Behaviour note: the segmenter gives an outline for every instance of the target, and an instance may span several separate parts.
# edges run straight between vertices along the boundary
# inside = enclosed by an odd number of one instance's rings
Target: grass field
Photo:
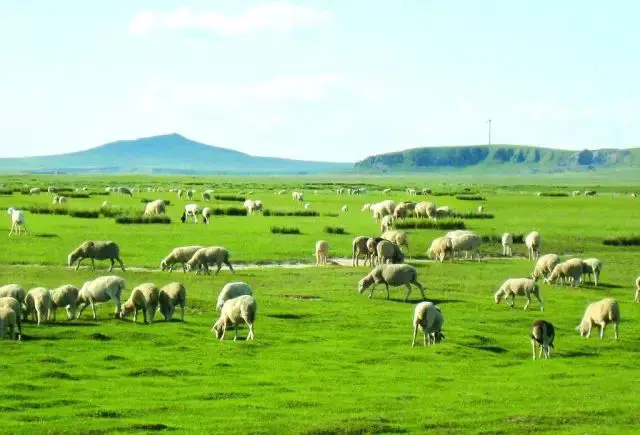
[[[636,433],[640,431],[640,380],[636,374],[640,347],[640,304],[633,304],[634,282],[640,271],[638,247],[604,246],[604,238],[638,235],[639,200],[629,197],[638,185],[592,185],[581,179],[570,185],[548,184],[441,184],[431,180],[374,179],[350,180],[343,184],[367,185],[369,192],[361,196],[337,196],[327,179],[124,177],[70,177],[36,176],[30,179],[0,177],[3,188],[87,185],[92,192],[104,191],[104,185],[184,187],[196,182],[197,195],[208,186],[220,193],[262,199],[267,210],[303,210],[290,196],[291,189],[301,189],[320,217],[215,216],[211,224],[182,224],[179,219],[184,203],[173,193],[136,193],[132,199],[114,195],[69,200],[68,209],[97,210],[105,199],[116,207],[142,211],[141,197],[170,199],[169,225],[119,225],[111,218],[90,219],[26,213],[30,236],[6,238],[0,251],[0,285],[15,282],[28,289],[36,286],[55,287],[68,283],[77,285],[106,272],[106,262],[97,262],[98,270],[65,268],[67,254],[86,238],[118,241],[127,272],[115,272],[127,280],[126,298],[133,287],[145,281],[162,285],[177,279],[188,287],[186,322],[162,322],[159,314],[152,325],[112,319],[113,305],[100,306],[96,323],[87,310],[80,321],[67,322],[61,309],[56,324],[25,324],[23,342],[2,341],[0,365],[6,377],[0,389],[0,422],[3,433],[317,433],[532,433]],[[372,300],[357,292],[357,281],[368,272],[365,267],[246,268],[233,275],[224,267],[217,277],[157,271],[160,260],[175,246],[195,244],[227,246],[233,263],[311,263],[316,239],[329,240],[331,257],[349,257],[353,236],[379,234],[369,212],[360,212],[361,204],[383,200],[382,188],[394,187],[389,199],[405,200],[404,185],[431,188],[435,193],[478,192],[485,201],[461,201],[452,196],[417,196],[411,200],[430,200],[463,213],[474,211],[481,203],[495,219],[466,219],[464,225],[482,235],[525,234],[536,229],[543,234],[543,253],[600,258],[604,264],[600,288],[584,285],[580,288],[540,285],[546,309],[543,314],[534,300],[526,313],[523,299],[516,299],[516,309],[494,304],[491,297],[505,278],[527,276],[534,265],[523,258],[500,259],[498,244],[484,244],[480,251],[488,258],[480,262],[415,263],[429,298],[444,311],[446,341],[436,346],[411,348],[413,307],[420,296],[416,288],[409,303],[403,303],[404,290],[392,289],[390,302],[384,299],[384,287],[378,287]],[[255,342],[218,342],[209,331],[216,318],[215,300],[224,283],[239,280],[251,284],[258,303]],[[575,329],[587,304],[606,296],[617,298],[621,307],[620,341],[615,342],[609,329],[604,340],[580,338]],[[555,323],[557,344],[551,360],[532,362],[529,338],[531,323],[539,317]],[[411,258],[424,258],[429,242],[445,230],[408,230]],[[52,195],[29,196],[15,193],[0,196],[0,208],[50,205]],[[598,197],[538,197],[534,192],[566,192],[597,189]],[[299,227],[301,235],[271,234],[271,226]],[[324,233],[326,226],[345,228],[346,235]],[[234,207],[242,204],[216,200],[209,206]],[[336,217],[321,214],[338,213],[345,203],[351,210]],[[516,245],[513,252],[522,257],[524,245]],[[289,192],[281,197],[272,193],[283,187]],[[0,229],[10,230],[6,214]]]

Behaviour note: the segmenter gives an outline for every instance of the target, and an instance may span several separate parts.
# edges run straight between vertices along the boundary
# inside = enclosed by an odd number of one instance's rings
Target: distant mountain
[[[266,157],[257,157],[233,150],[207,145],[193,141],[178,134],[169,134],[138,139],[113,142],[83,151],[58,155],[18,158],[0,158],[0,171],[7,172],[12,171],[86,173],[94,172],[151,173],[191,173],[195,174],[218,173],[243,174],[258,173],[269,174],[333,172],[351,168],[353,164],[324,162],[303,161]]]
[[[420,148],[371,156],[355,164],[355,168],[361,171],[419,171],[476,169],[493,173],[507,171],[549,172],[593,170],[603,168],[640,168],[640,148],[624,149],[606,149],[574,151],[553,149],[529,146],[503,145],[481,145],[473,146],[438,147]]]

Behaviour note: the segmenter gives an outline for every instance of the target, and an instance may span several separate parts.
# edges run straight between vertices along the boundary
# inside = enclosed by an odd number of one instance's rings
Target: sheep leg
[[[221,263],[218,263],[216,264],[217,268],[215,273],[216,277],[221,269]]]
[[[373,290],[375,289],[376,285],[375,283],[371,288],[369,293],[368,298],[370,299],[372,298]]]
[[[527,310],[528,307],[531,301],[531,297],[529,293],[527,296],[526,294],[527,301],[524,306],[523,310]]]
[[[120,264],[121,269],[124,273],[125,269],[122,261],[120,258],[120,257],[115,257],[116,261]],[[112,263],[113,265],[113,261],[112,259]]]
[[[91,260],[92,266],[92,270],[95,271],[95,260],[92,256]],[[112,270],[111,268],[110,271]]]
[[[590,322],[589,325],[587,333],[586,338],[590,338],[593,324],[594,323]]]
[[[77,312],[76,317],[76,319],[79,319],[81,315],[84,310],[88,305],[86,302],[84,302],[80,304],[80,308]]]
[[[77,271],[79,269],[81,261],[85,259],[83,258],[79,258],[76,264],[76,266],[75,270]]]
[[[93,319],[96,320],[97,320],[97,316],[95,306],[93,299],[89,299],[89,302],[92,309],[93,315]]]
[[[416,325],[414,325],[414,328],[412,342],[412,347],[415,347],[415,343],[417,334],[418,326]]]
[[[425,294],[424,292],[424,288],[417,280],[412,283],[417,286],[419,289],[421,293],[423,300],[425,300],[427,299]]]
[[[601,341],[603,339],[606,326],[606,323],[602,322],[604,323],[600,323],[598,326],[600,330],[600,337]]]
[[[223,264],[227,265],[232,273],[233,274],[235,274],[235,272],[230,262],[228,260],[223,262],[225,263]]]
[[[406,284],[405,284],[408,290],[407,291],[406,295],[404,299],[404,302],[407,302],[410,294],[411,294],[412,290],[412,288],[410,284],[408,283]],[[389,299],[388,296],[387,299]]]
[[[390,296],[389,286],[388,283],[385,283],[386,293],[387,294],[386,299],[389,300]]]
[[[546,342],[543,338],[543,344],[541,344],[539,348],[539,352],[538,359],[542,359],[543,351],[545,351],[544,353],[545,355],[545,359],[548,358],[546,353],[545,348],[545,344]]]
[[[136,308],[134,308],[133,317],[133,322],[136,323],[137,321],[137,317],[138,309]],[[146,322],[146,313],[145,315],[145,324]]]
[[[535,362],[536,358],[536,343],[535,339],[532,338],[531,341],[532,347],[533,359]]]
[[[640,288],[638,288],[637,290],[636,288],[635,298],[635,302],[636,302],[640,303]]]
[[[51,310],[53,314],[52,318],[53,316],[52,321],[55,322],[56,320],[56,313],[57,309],[55,308],[54,308]]]
[[[112,272],[113,270],[114,265],[115,263],[113,258],[108,259],[110,260],[110,266],[108,270],[108,272]]]
[[[234,342],[237,341],[238,335],[238,326],[237,322],[234,326],[234,338],[233,340]]]
[[[249,335],[251,336],[251,340],[255,340],[254,326],[252,321],[251,323],[248,323],[249,331]]]
[[[598,276],[599,274],[598,273],[594,271],[594,286],[597,287],[598,285],[598,280],[599,276]]]
[[[614,334],[615,340],[618,340],[618,323],[616,322],[613,327],[614,327]]]
[[[226,333],[227,325],[226,321],[225,321],[222,326],[222,331],[220,339],[221,341],[223,340]]]
[[[544,311],[544,306],[541,297],[536,292],[535,296],[540,306],[541,311]]]

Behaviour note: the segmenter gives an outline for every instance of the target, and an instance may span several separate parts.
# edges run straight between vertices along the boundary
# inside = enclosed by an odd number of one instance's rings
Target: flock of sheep
[[[96,320],[95,304],[112,300],[116,305],[115,314],[122,319],[133,312],[134,323],[140,310],[146,323],[151,323],[157,310],[169,321],[177,305],[181,307],[183,321],[187,289],[176,281],[160,288],[151,283],[144,283],[134,288],[128,300],[121,307],[120,296],[125,284],[121,277],[105,276],[84,283],[81,289],[68,284],[51,291],[43,288],[32,289],[26,294],[20,286],[12,284],[0,288],[0,339],[8,330],[15,339],[15,328],[21,335],[21,322],[31,315],[38,324],[52,313],[55,321],[55,308],[66,307],[68,318],[79,317],[86,306],[91,306]],[[405,286],[408,290],[403,300],[407,301],[414,285],[420,290],[423,300],[414,309],[412,347],[419,329],[423,332],[425,345],[439,342],[443,337],[444,315],[439,307],[427,301],[423,286],[419,283],[417,269],[405,263],[402,247],[408,248],[407,232],[393,230],[394,223],[411,215],[435,220],[452,212],[448,206],[437,207],[431,202],[404,202],[396,204],[389,199],[377,203],[364,205],[361,211],[371,211],[375,221],[381,223],[381,237],[358,236],[352,241],[352,266],[357,267],[362,256],[372,269],[358,284],[360,294],[368,289],[370,299],[377,284],[384,284],[388,300],[390,287]],[[542,277],[547,284],[561,283],[576,286],[586,276],[592,276],[597,287],[603,263],[595,258],[583,259],[572,258],[562,262],[557,254],[540,255],[541,235],[536,230],[525,237],[529,260],[537,261],[530,277],[507,279],[493,296],[496,304],[504,300],[513,308],[516,296],[524,296],[527,300],[524,309],[528,308],[533,295],[543,311],[544,307],[537,282]],[[228,326],[235,326],[235,338],[238,325],[244,323],[249,327],[248,339],[254,339],[254,325],[257,307],[251,288],[245,282],[228,283],[221,291],[216,306],[222,313],[211,330],[222,340]],[[215,246],[185,246],[173,249],[160,263],[160,269],[171,271],[176,264],[180,264],[184,272],[209,273],[209,265],[217,265],[217,275],[223,263],[235,274],[226,248]],[[435,239],[427,251],[428,257],[443,262],[448,256],[451,260],[462,251],[480,260],[479,246],[483,239],[470,230],[455,230]],[[620,318],[619,304],[610,297],[588,305],[577,331],[589,338],[593,325],[599,326],[601,340],[607,324],[613,324],[616,340]],[[68,255],[68,266],[76,265],[76,271],[83,259],[90,259],[95,270],[95,260],[111,260],[110,273],[117,261],[124,272],[119,246],[114,241],[86,241]],[[553,324],[545,320],[536,320],[532,326],[531,338],[534,360],[539,346],[539,354],[549,358],[556,334]],[[26,232],[24,212],[9,207],[12,224],[10,234]],[[315,245],[316,265],[326,265],[328,260],[329,244],[321,239]],[[167,211],[163,199],[147,203],[144,215],[162,214]],[[181,217],[182,223],[191,218],[195,223],[200,208],[195,204],[187,204]],[[505,233],[502,237],[502,254],[512,256],[513,234]],[[262,201],[249,199],[243,205],[249,215],[263,209]],[[178,197],[192,199],[196,190],[177,190]],[[357,195],[365,189],[338,189],[335,193]],[[206,207],[201,210],[204,222],[209,223],[211,211]],[[636,281],[635,301],[640,303],[640,276]],[[301,203],[305,199],[301,192],[292,192],[292,199]],[[118,187],[119,194],[132,195],[132,189]],[[55,196],[54,203],[63,204],[67,198]],[[202,200],[210,200],[211,190],[202,193]],[[416,195],[415,189],[408,189],[407,194]],[[345,204],[341,211],[349,210]],[[484,212],[481,205],[477,212]]]

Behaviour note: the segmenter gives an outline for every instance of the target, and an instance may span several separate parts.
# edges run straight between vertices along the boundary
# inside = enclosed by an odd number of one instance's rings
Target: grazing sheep
[[[535,282],[541,277],[545,279],[551,274],[556,265],[560,262],[560,257],[556,254],[547,254],[538,258],[534,270],[531,275]]]
[[[93,314],[93,319],[97,320],[95,304],[106,302],[113,300],[115,304],[115,318],[121,318],[121,304],[120,299],[122,290],[125,288],[125,282],[123,278],[111,275],[109,276],[101,276],[91,281],[86,281],[83,285],[79,292],[76,304],[79,309],[76,315],[76,319],[79,319],[82,313],[87,306],[91,306]]]
[[[51,291],[51,311],[53,315],[53,321],[56,321],[56,312],[57,308],[64,307],[66,310],[68,319],[71,320],[75,317],[76,311],[76,306],[79,293],[79,289],[72,285],[64,285]]]
[[[12,297],[16,299],[21,304],[23,304],[26,296],[25,290],[17,284],[8,284],[0,287],[0,297]]]
[[[366,203],[366,205],[365,203],[361,209],[361,211],[369,211],[371,209],[371,205],[370,203]]]
[[[133,311],[133,322],[137,322],[137,314],[141,309],[143,313],[144,324],[152,324],[158,306],[159,290],[155,284],[151,283],[143,283],[134,288],[128,300],[123,304],[121,318],[125,318]]]
[[[618,327],[620,320],[620,309],[618,304],[613,298],[606,298],[593,303],[588,306],[584,314],[580,324],[575,329],[580,332],[581,336],[589,338],[590,336],[593,325],[597,325],[600,330],[600,338],[602,341],[606,326],[610,323],[614,323],[614,330],[615,340],[618,340]]]
[[[323,240],[318,240],[315,246],[316,265],[326,265],[328,256],[329,249],[329,245],[327,241]]]
[[[284,190],[279,190],[277,193],[277,195],[282,195],[286,193],[286,190],[282,189]]]
[[[182,189],[178,189],[177,194],[178,199],[183,199],[184,195],[185,195],[185,191]]]
[[[23,211],[16,209],[12,207],[8,207],[8,213],[11,218],[11,227],[9,235],[10,237],[15,231],[19,236],[24,229],[25,236],[27,233],[25,222],[25,216]]]
[[[414,211],[417,218],[427,218],[435,220],[437,219],[437,208],[433,202],[422,201],[416,204]]]
[[[3,340],[8,331],[12,340],[16,340],[16,335],[17,317],[14,310],[12,308],[4,307],[0,307],[0,340]]]
[[[45,287],[38,287],[29,291],[26,296],[24,304],[24,309],[23,318],[26,320],[30,314],[39,326],[46,318],[47,322],[50,318],[51,310],[51,294]]]
[[[398,245],[385,239],[381,239],[376,245],[376,256],[379,264],[401,264],[404,260],[404,255]]]
[[[295,201],[301,202],[304,200],[304,196],[303,193],[295,191],[293,192],[292,193],[292,199]]]
[[[446,217],[450,215],[452,211],[450,207],[448,206],[440,206],[442,207],[437,207],[436,212],[436,216],[439,217]]]
[[[258,201],[254,201],[250,199],[244,200],[243,207],[247,210],[247,214],[250,215],[254,213],[262,210],[262,201],[256,200]]]
[[[22,313],[21,306],[20,302],[16,299],[12,297],[0,297],[0,308],[7,308],[13,310],[15,314],[15,320],[18,331],[18,338],[20,341],[22,334]],[[2,333],[0,333],[0,337],[2,337]]]
[[[195,253],[204,246],[186,246],[174,248],[161,262],[160,267],[163,272],[166,268],[171,272],[174,264],[178,263],[182,263],[183,272],[186,273],[186,269],[185,264],[192,258]]]
[[[413,332],[412,347],[415,347],[415,343],[418,329],[422,330],[424,337],[424,346],[434,344],[441,341],[441,339],[445,338],[441,331],[444,321],[444,317],[439,307],[431,302],[424,301],[417,304],[414,311],[413,324]]]
[[[311,208],[311,204],[309,203],[305,203],[304,208],[306,210],[312,209]]]
[[[211,332],[215,332],[216,338],[223,340],[228,326],[235,326],[234,342],[238,336],[238,325],[241,323],[246,323],[249,329],[247,339],[255,340],[254,324],[257,312],[257,301],[250,295],[242,295],[237,297],[227,300],[222,307],[220,317],[212,327]]]
[[[376,264],[381,264],[378,260],[377,251],[377,247],[378,243],[384,239],[377,237],[368,238],[366,243],[370,261],[370,265],[373,266]]]
[[[635,299],[634,297],[635,302],[640,303],[640,278],[639,276],[636,280],[635,285],[636,283],[636,288]]]
[[[186,290],[185,286],[177,282],[172,282],[162,287],[159,291],[158,298],[159,310],[164,317],[165,321],[169,321],[173,316],[176,306],[181,306],[181,321],[184,322],[184,318],[186,302]]]
[[[427,256],[432,259],[435,255],[435,259],[443,262],[448,253],[452,257],[453,251],[453,247],[452,240],[446,236],[437,238],[432,241],[431,245],[427,251]]]
[[[202,211],[203,221],[203,223],[208,224],[209,224],[211,218],[212,212],[211,208],[207,207],[204,207]]]
[[[185,205],[183,213],[180,219],[182,223],[186,223],[188,217],[192,217],[193,221],[193,223],[197,223],[198,222],[197,217],[197,213],[198,215],[199,208],[197,204],[188,204],[186,205]]]
[[[105,209],[110,207],[110,203],[109,202],[105,200],[106,201],[103,201],[101,205],[101,209]]]
[[[505,232],[502,236],[501,240],[502,248],[503,248],[502,255],[505,256],[511,257],[512,255],[513,236],[511,233]]]
[[[588,276],[591,281],[591,276],[593,273],[594,280],[594,284],[597,288],[599,278],[603,267],[602,263],[599,259],[595,258],[588,258],[583,260],[583,274]]]
[[[133,189],[130,189],[126,187],[119,187],[117,192],[123,195],[127,195],[131,197],[133,196]]]
[[[494,297],[494,303],[499,304],[502,299],[505,299],[506,303],[513,308],[515,307],[515,295],[524,295],[527,299],[524,309],[526,311],[531,301],[531,293],[535,296],[539,303],[541,312],[544,308],[539,292],[539,288],[533,279],[525,278],[513,278],[506,280],[495,294]],[[509,303],[509,297],[511,297],[511,303]]]
[[[194,195],[195,191],[194,189],[190,189],[186,191],[186,197],[188,200],[192,200]]]
[[[211,201],[211,193],[208,191],[203,191],[201,195],[202,200],[207,202]]]
[[[590,190],[588,190],[584,192],[584,196],[594,196],[596,195],[596,191]]]
[[[217,268],[215,275],[219,273],[222,263],[228,266],[232,273],[236,274],[229,260],[229,251],[223,247],[211,246],[213,247],[204,247],[195,252],[191,259],[186,263],[186,267],[189,271],[195,268],[203,268],[206,274],[210,274],[208,266],[210,264],[216,264]],[[200,270],[196,270],[196,274],[200,274]]]
[[[32,188],[29,190],[29,194],[32,195],[39,195],[41,193],[41,189],[39,188]]]
[[[358,262],[361,255],[365,256],[364,264],[366,267],[367,260],[370,260],[371,258],[367,245],[368,236],[358,236],[353,239],[352,244],[352,266],[355,267],[359,266]]]
[[[347,213],[349,208],[348,209],[348,205],[343,205],[341,209],[342,214],[343,213]]]
[[[533,231],[526,236],[525,241],[526,246],[528,250],[529,260],[533,259],[538,260],[540,253],[541,241],[541,237],[539,232]]]
[[[247,284],[243,282],[230,282],[223,287],[220,292],[217,299],[216,306],[218,310],[222,309],[225,302],[231,299],[244,295],[253,295],[252,288]]]
[[[157,199],[146,204],[144,214],[145,216],[160,215],[166,213],[166,205],[163,199]]]
[[[370,209],[372,213],[374,220],[377,222],[385,216],[389,215],[393,215],[396,206],[394,202],[390,200],[385,200],[376,204],[372,204]]]
[[[396,219],[402,219],[408,216],[409,214],[414,212],[416,204],[408,202],[400,202],[395,208],[392,216]]]
[[[259,212],[263,211],[263,202],[260,200],[255,200],[254,203],[254,212]]]
[[[394,221],[394,217],[392,215],[388,215],[383,217],[380,223],[380,228],[381,232],[384,232],[389,231],[392,229]]]
[[[58,191],[58,189],[56,187],[52,186],[48,186],[47,191],[49,193],[54,193]]]
[[[67,198],[63,196],[61,196],[55,195],[52,203],[54,205],[63,205],[67,204]]]
[[[557,282],[559,278],[565,285],[570,279],[571,283],[571,287],[575,287],[579,283],[584,270],[584,264],[581,259],[573,258],[556,265],[549,276],[544,280],[548,285]]]
[[[533,360],[536,360],[536,345],[539,346],[539,351],[538,360],[542,357],[543,351],[546,359],[550,359],[550,348],[554,348],[555,331],[553,325],[549,322],[542,320],[537,320],[533,322],[532,329],[531,340],[533,355]]]
[[[403,231],[395,230],[390,231],[386,231],[382,233],[381,237],[386,240],[390,241],[400,246],[405,246],[408,251],[409,249],[407,233]]]
[[[102,260],[109,259],[111,264],[108,270],[110,272],[112,271],[115,263],[114,260],[118,262],[123,272],[126,270],[120,257],[120,250],[118,245],[112,241],[86,241],[68,255],[68,266],[71,267],[77,260],[77,264],[75,270],[79,269],[80,264],[83,259],[87,258],[91,259],[92,266],[92,270],[95,270],[95,260]]]
[[[391,189],[387,188],[383,190],[382,193],[386,195],[390,193],[391,191]]]
[[[468,252],[471,251],[471,260],[476,255],[479,263],[481,259],[481,256],[477,247],[482,243],[482,239],[477,235],[473,233],[461,233],[449,238],[451,238],[452,248],[453,253],[461,251],[465,251],[465,260],[468,256]]]
[[[370,287],[368,298],[372,298],[373,291],[377,284],[385,284],[387,295],[386,299],[388,300],[390,296],[389,291],[389,286],[397,287],[403,285],[407,286],[407,291],[404,300],[406,302],[412,290],[411,284],[416,285],[420,290],[423,299],[426,300],[423,286],[417,280],[417,270],[412,266],[405,264],[383,264],[375,267],[372,271],[359,281],[358,289],[359,293],[363,293],[366,289]]]
[[[484,207],[485,206],[482,205],[478,206],[477,211],[479,213],[483,213],[484,211]]]

